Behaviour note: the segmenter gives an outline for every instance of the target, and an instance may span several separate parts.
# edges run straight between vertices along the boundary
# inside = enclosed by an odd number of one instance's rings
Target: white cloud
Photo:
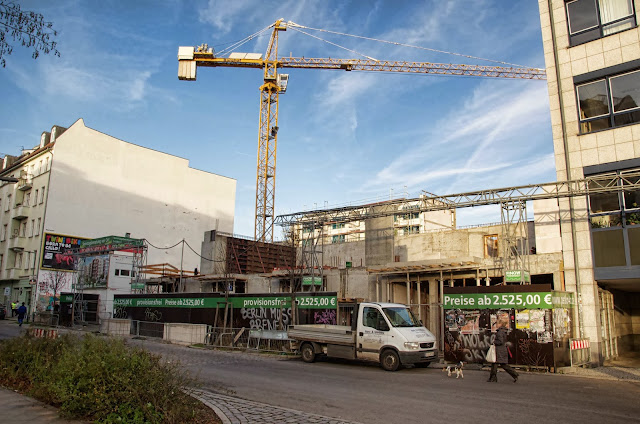
[[[476,187],[482,182],[500,181],[501,177],[514,181],[509,176],[516,168],[519,176],[526,171],[530,179],[537,175],[548,175],[553,168],[553,157],[548,154],[550,144],[548,140],[539,140],[538,131],[548,125],[549,115],[544,84],[529,84],[520,89],[514,84],[502,84],[499,80],[483,84],[475,90],[471,98],[439,120],[432,132],[427,134],[421,142],[417,141],[408,152],[400,153],[370,181],[362,186],[363,191],[381,190],[392,185],[406,184],[412,189],[427,189],[433,185],[440,188],[442,194],[460,190],[466,192],[470,182]],[[520,168],[514,166],[520,161],[525,153],[530,154]],[[532,147],[541,141],[545,147],[536,152]],[[531,160],[531,166],[524,165]]]

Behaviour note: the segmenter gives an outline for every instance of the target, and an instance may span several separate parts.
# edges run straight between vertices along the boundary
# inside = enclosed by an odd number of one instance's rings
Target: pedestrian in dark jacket
[[[513,377],[513,383],[517,381],[519,374],[508,365],[507,336],[506,323],[503,321],[499,321],[494,343],[496,352],[496,362],[492,364],[490,376],[487,382],[497,382],[497,367],[499,365],[508,373]]]
[[[18,314],[18,318],[19,326],[22,326],[24,318],[27,312],[27,309],[24,302],[22,302],[22,304],[17,310]]]

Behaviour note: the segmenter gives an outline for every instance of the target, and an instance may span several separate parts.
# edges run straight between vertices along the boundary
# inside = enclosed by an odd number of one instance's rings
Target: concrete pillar
[[[427,327],[432,333],[438,337],[439,332],[438,325],[438,316],[440,312],[440,308],[438,304],[439,285],[437,280],[433,279],[428,281],[429,292],[428,295],[428,318]]]
[[[420,321],[423,321],[423,316],[421,296],[421,288],[420,275],[417,275],[417,293],[418,313],[418,317]]]
[[[409,275],[409,273],[407,273],[406,276],[406,293],[407,305],[411,305],[411,296],[410,298],[411,287]]]

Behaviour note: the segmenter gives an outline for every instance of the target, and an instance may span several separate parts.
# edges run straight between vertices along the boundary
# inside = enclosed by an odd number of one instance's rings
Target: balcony
[[[25,204],[19,204],[14,207],[14,210],[13,219],[21,220],[29,217],[30,206]]]
[[[27,241],[26,237],[13,235],[9,241],[8,248],[14,251],[22,251],[25,249]]]
[[[33,185],[33,175],[28,173],[22,172],[20,178],[19,182],[17,184],[17,188],[21,191],[25,191],[31,189]]]

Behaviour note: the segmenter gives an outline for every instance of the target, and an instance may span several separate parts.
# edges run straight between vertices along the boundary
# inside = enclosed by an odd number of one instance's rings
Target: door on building
[[[381,311],[376,308],[370,307],[365,307],[362,314],[362,324],[361,331],[358,335],[361,340],[360,346],[358,346],[358,357],[362,359],[378,360],[381,347],[387,343],[388,335],[390,328]]]
[[[601,334],[602,340],[602,355],[605,360],[614,358],[618,356],[618,351],[617,334],[615,320],[614,301],[613,294],[606,290],[599,288],[598,293],[600,308]]]

